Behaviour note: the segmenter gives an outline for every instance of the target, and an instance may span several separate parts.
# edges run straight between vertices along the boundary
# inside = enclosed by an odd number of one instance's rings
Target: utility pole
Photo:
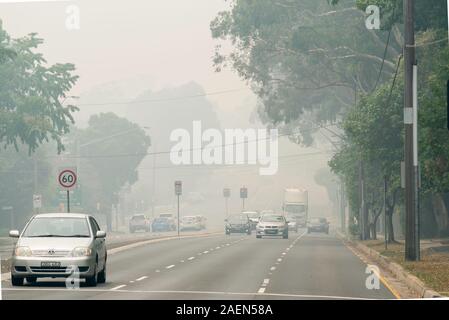
[[[345,210],[346,212],[345,193],[345,186],[343,181],[341,179],[340,182],[340,186],[341,184],[340,193],[340,202],[341,220],[341,231],[346,234],[346,217]]]
[[[404,0],[403,5],[405,30],[404,35],[405,44],[404,49],[405,83],[404,88],[404,116],[405,138],[404,153],[405,175],[405,212],[406,216],[405,227],[405,260],[410,261],[415,261],[419,260],[419,239],[418,229],[417,194],[416,190],[417,186],[417,159],[416,140],[414,134],[418,131],[414,129],[415,122],[414,111],[415,102],[414,88],[414,74],[416,75],[415,37],[414,28],[414,0]]]
[[[156,145],[154,144],[153,150],[154,154],[153,155],[152,176],[152,217],[154,220],[155,214],[155,206],[156,182]]]
[[[359,219],[360,240],[366,240],[366,229],[365,224],[366,226],[365,216],[366,218],[365,211],[365,199],[364,170],[363,161],[361,158],[359,161],[359,190],[360,198]]]
[[[388,231],[387,214],[386,207],[387,189],[388,185],[387,184],[387,178],[388,177],[384,176],[384,192],[383,197],[384,223],[384,236],[385,250],[389,249],[388,248]]]

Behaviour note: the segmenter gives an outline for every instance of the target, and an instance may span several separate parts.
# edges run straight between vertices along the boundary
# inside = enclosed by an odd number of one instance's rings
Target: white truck
[[[284,197],[282,209],[285,217],[289,218],[294,217],[298,226],[305,227],[307,226],[308,212],[308,191],[306,190],[295,188],[288,188],[284,190]]]

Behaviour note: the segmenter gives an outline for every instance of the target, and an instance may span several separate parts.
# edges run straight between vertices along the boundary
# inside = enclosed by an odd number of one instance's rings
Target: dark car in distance
[[[230,235],[232,233],[245,233],[249,235],[251,235],[251,222],[248,216],[244,214],[235,214],[237,215],[232,215],[228,217],[225,221],[226,222],[225,231],[226,235]]]
[[[327,234],[329,233],[329,223],[326,218],[311,218],[307,225],[307,231],[308,233],[315,232],[323,232]]]
[[[171,231],[173,230],[172,225],[172,224],[169,218],[163,217],[159,217],[154,219],[152,224],[151,228],[153,232],[166,232]]]

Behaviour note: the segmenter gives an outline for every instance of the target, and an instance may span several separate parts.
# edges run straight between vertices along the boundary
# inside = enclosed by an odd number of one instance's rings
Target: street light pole
[[[414,135],[415,131],[414,102],[414,70],[416,65],[415,46],[414,17],[414,0],[404,0],[403,5],[405,30],[404,35],[405,44],[404,49],[405,82],[404,85],[404,122],[405,132],[404,153],[405,175],[405,212],[406,216],[405,227],[405,259],[409,261],[415,261],[419,260],[419,239],[417,219],[418,213],[416,209],[417,194],[416,191],[417,186],[416,171],[417,164],[415,160],[415,148],[416,148]]]

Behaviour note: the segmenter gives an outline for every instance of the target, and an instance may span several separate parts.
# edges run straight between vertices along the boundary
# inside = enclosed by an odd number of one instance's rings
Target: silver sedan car
[[[16,230],[10,231],[10,237],[18,238],[13,254],[11,269],[11,281],[13,286],[22,286],[25,278],[29,284],[36,282],[38,278],[43,278],[47,277],[56,278],[60,277],[65,278],[77,276],[81,279],[85,279],[87,285],[95,286],[106,281],[106,270],[107,252],[105,242],[106,233],[100,230],[97,222],[92,216],[84,214],[54,213],[50,214],[39,214],[32,217],[25,227],[21,234]]]
[[[288,239],[288,222],[283,215],[269,214],[264,214],[260,219],[256,227],[256,238],[260,239],[264,236],[281,236],[285,239]]]

